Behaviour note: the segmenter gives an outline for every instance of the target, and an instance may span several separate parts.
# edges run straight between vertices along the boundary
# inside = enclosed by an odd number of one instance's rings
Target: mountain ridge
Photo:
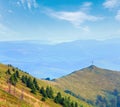
[[[58,83],[58,87],[64,90],[69,90],[77,95],[79,95],[84,98],[90,99],[94,99],[93,100],[98,96],[96,95],[100,95],[105,96],[106,92],[104,91],[114,91],[112,90],[116,89],[120,90],[120,72],[116,71],[114,71],[107,69],[100,68],[94,65],[90,65],[92,66],[89,66],[85,68],[75,71],[68,75],[62,77],[55,80],[56,83]]]

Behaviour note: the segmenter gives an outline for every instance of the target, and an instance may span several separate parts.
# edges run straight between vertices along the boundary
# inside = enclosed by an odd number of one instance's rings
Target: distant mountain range
[[[0,61],[7,64],[10,63],[15,66],[19,67],[22,69],[39,78],[44,78],[48,77],[53,78],[62,77],[60,76],[66,75],[70,73],[76,69],[80,69],[81,68],[90,65],[94,60],[94,64],[101,67],[111,69],[120,70],[120,53],[119,49],[120,45],[120,39],[114,39],[102,41],[90,40],[84,40],[69,42],[57,44],[45,44],[40,42],[42,41],[18,41],[4,42],[0,42]]]

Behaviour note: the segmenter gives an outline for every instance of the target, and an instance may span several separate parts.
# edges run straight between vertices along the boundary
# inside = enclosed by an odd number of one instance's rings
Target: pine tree
[[[78,107],[78,103],[76,101],[75,103],[75,107]]]
[[[71,107],[75,107],[75,106],[74,102],[71,102]]]
[[[31,88],[31,93],[36,94],[36,87],[35,89],[34,84]]]
[[[39,86],[36,79],[34,77],[33,82],[33,83],[36,89],[39,90]]]
[[[17,78],[21,78],[20,77],[18,69],[15,74]]]
[[[24,74],[21,78],[22,82],[25,83],[26,83]]]
[[[17,82],[17,78],[15,74],[11,75],[10,79],[9,79],[11,84],[14,85],[16,85]]]
[[[55,103],[57,103],[61,104],[62,102],[62,97],[60,92],[58,92],[56,97],[54,99]]]
[[[41,101],[45,102],[47,100],[45,99],[47,98],[43,97],[42,96]]]
[[[6,72],[6,74],[11,75],[11,72],[9,68]]]
[[[45,90],[44,87],[41,87],[40,92],[41,93],[43,97],[47,98],[47,95]]]
[[[27,84],[26,82],[27,87],[32,88],[32,80],[30,76],[27,80]]]
[[[52,88],[47,86],[46,91],[47,97],[49,98],[53,98],[53,92]]]

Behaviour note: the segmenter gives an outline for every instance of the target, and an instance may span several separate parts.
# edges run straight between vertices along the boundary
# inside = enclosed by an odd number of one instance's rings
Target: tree
[[[78,107],[78,103],[76,101],[75,103],[75,107]]]
[[[40,92],[41,93],[43,97],[47,98],[47,95],[45,90],[44,87],[41,87]]]
[[[45,101],[44,102],[47,100],[45,99],[47,98],[43,97],[42,96],[41,101]]]
[[[116,98],[114,98],[110,100],[111,104],[111,107],[117,107],[117,103]],[[119,106],[118,105],[118,107],[119,107]]]
[[[48,81],[52,80],[48,77],[46,78],[44,79]]]
[[[19,72],[18,69],[15,73],[16,77],[19,78],[20,78]]]
[[[26,83],[25,77],[24,74],[21,78],[22,82],[25,83]]]
[[[60,92],[59,91],[54,99],[54,102],[57,103],[62,104],[62,97]]]
[[[33,86],[32,81],[31,77],[28,78],[26,83],[27,87],[32,88],[32,84]]]
[[[33,85],[31,88],[31,93],[36,94],[36,89]]]
[[[47,97],[49,98],[53,98],[53,92],[52,88],[47,86],[46,91]]]
[[[113,94],[113,95],[118,96],[119,93],[117,89],[114,89]]]
[[[10,79],[9,79],[11,84],[14,85],[16,85],[17,81],[18,81],[16,75],[14,74],[12,75],[11,75]]]
[[[6,74],[11,75],[11,72],[9,68],[6,72]]]
[[[120,107],[120,96],[118,94],[117,99],[117,107]]]
[[[15,68],[12,68],[12,71],[15,72]]]
[[[39,90],[39,86],[36,79],[34,77],[33,82],[33,83],[36,89]]]
[[[71,107],[75,107],[75,106],[74,102],[71,102]]]

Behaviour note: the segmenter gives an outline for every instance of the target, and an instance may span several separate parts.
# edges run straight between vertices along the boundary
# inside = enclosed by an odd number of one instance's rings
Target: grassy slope
[[[22,107],[33,107],[31,105],[24,101],[20,100],[12,95],[11,95],[4,91],[0,89],[0,107],[19,107],[17,106]]]
[[[38,83],[40,86],[41,87],[42,86],[46,87],[47,86],[52,86],[52,87],[55,92],[55,94],[59,91],[65,96],[70,96],[66,94],[60,89],[53,86],[55,85],[57,85],[52,82],[45,81],[43,80],[37,79]],[[6,81],[8,77],[7,77],[5,73],[8,68],[8,66],[6,65],[0,64],[0,81],[1,79],[0,84],[3,84],[7,86]],[[39,93],[38,93],[35,95],[31,93],[30,94],[30,89],[26,87],[23,83],[21,83],[20,79],[19,82],[17,84],[16,88],[20,89],[20,90],[24,89],[24,93],[25,92],[30,95],[35,97],[35,98],[39,100],[43,97],[42,96],[41,97]],[[55,103],[49,99],[46,99],[48,100],[44,103],[46,104],[42,103],[42,104],[40,102],[40,105],[45,105],[49,105],[51,107],[61,107],[61,105]],[[71,96],[71,100],[76,101],[80,104],[81,104],[85,107],[92,107],[86,103],[75,98]],[[32,76],[26,73],[21,71],[22,70],[19,70],[20,74],[20,76],[24,75],[31,76],[29,77],[34,78]],[[9,67],[13,73],[12,69],[14,68],[10,67]],[[26,95],[26,99],[29,99],[27,96]],[[29,100],[33,100],[34,103],[34,99],[31,99]],[[46,106],[44,106],[46,107],[48,107]]]
[[[103,96],[105,95],[104,90],[114,90],[116,87],[119,91],[120,89],[120,72],[117,72],[109,70],[99,68],[95,66],[91,66],[89,67],[88,67],[84,69],[71,73],[71,74],[58,79],[56,81],[58,84],[57,88],[58,87],[62,88],[64,90],[68,89],[75,93],[76,94],[88,99],[92,99],[94,100],[98,94]]]

